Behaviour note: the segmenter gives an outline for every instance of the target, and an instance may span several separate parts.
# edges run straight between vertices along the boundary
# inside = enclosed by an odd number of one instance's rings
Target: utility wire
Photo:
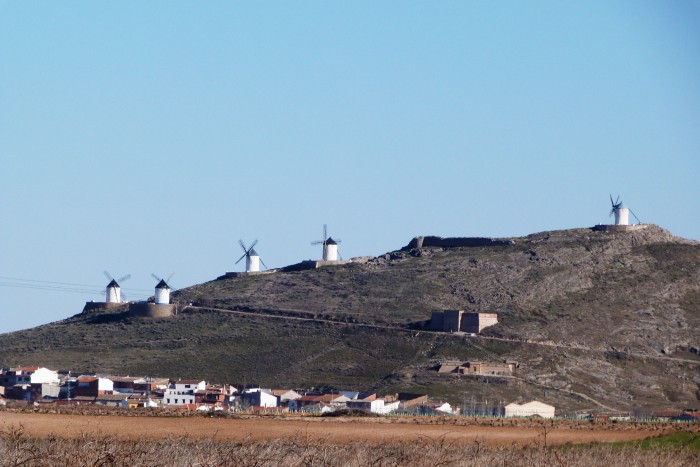
[[[96,295],[102,295],[106,292],[103,290],[90,290],[73,288],[31,284],[18,284],[14,283],[0,282],[0,287],[10,287],[26,289],[40,290],[56,292],[62,292],[83,294]],[[133,293],[123,294],[130,297],[139,297],[147,298],[152,295],[145,294]]]
[[[84,287],[93,288],[101,290],[104,290],[105,287],[92,285],[71,283],[52,281],[19,278],[0,276],[0,279],[5,280],[23,282],[42,284],[53,284],[70,286],[79,287]],[[140,289],[119,287],[124,291],[145,292],[150,292],[150,289]],[[19,287],[22,284],[18,284]]]

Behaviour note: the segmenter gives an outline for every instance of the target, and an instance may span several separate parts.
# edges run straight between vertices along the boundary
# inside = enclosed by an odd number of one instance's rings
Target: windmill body
[[[246,272],[260,272],[260,257],[255,250],[251,248],[246,256]]]
[[[615,220],[615,225],[629,225],[629,209],[623,206],[622,206],[614,210]]]
[[[323,250],[323,261],[338,261],[338,246],[336,241],[329,237],[325,243]]]
[[[159,305],[170,305],[170,287],[162,278],[155,288],[155,303]]]
[[[119,284],[113,278],[106,288],[106,303],[121,303],[121,290]]]
[[[251,245],[250,247],[246,247],[242,240],[239,240],[239,244],[241,247],[244,253],[236,262],[237,265],[244,257],[246,260],[246,273],[255,272],[259,272],[261,263],[267,270],[267,266],[263,263],[259,255],[254,249],[254,247],[258,242],[257,238]]]
[[[620,225],[624,226],[629,225],[629,208],[625,207],[623,203],[618,196],[616,201],[614,201],[611,195],[610,199],[612,207],[610,215],[614,214],[615,220],[615,225]]]

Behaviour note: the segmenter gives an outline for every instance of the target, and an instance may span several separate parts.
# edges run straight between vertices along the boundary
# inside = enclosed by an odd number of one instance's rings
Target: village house
[[[116,376],[108,378],[113,382],[113,391],[120,394],[133,393],[135,392],[136,381],[140,378],[136,377],[123,377]]]
[[[128,408],[129,404],[128,400],[130,396],[129,394],[125,394],[105,394],[97,396],[93,402],[97,405],[102,405],[107,406]]]
[[[169,380],[166,378],[160,378],[142,377],[137,379],[134,383],[134,392],[142,393],[144,394],[148,392],[159,391],[164,392],[167,388],[169,384]]]
[[[2,385],[7,387],[16,385],[31,384],[54,383],[59,383],[58,372],[42,367],[19,367],[6,370],[2,376]]]
[[[428,395],[421,394],[405,393],[398,393],[396,396],[396,400],[400,401],[400,409],[406,409],[418,405],[424,404],[428,402]]]
[[[202,404],[216,405],[221,406],[228,402],[229,396],[222,387],[211,387],[204,390],[199,390],[195,392],[195,403]]]
[[[290,401],[289,406],[289,410],[295,410],[308,411],[312,412],[317,411],[324,412],[324,408],[333,410],[345,408],[347,403],[350,399],[344,395],[338,394],[325,394],[321,395],[306,395],[294,401]]]
[[[41,389],[39,390],[42,399],[59,399],[61,392],[61,385],[57,382],[49,382],[33,385],[31,386],[36,386]]]
[[[77,378],[77,383],[74,389],[75,397],[81,396],[94,398],[98,396],[112,393],[114,385],[110,379],[102,377],[92,376],[81,376]]]
[[[372,400],[353,400],[345,402],[348,409],[359,410],[379,414],[386,414],[398,410],[400,406],[400,401],[396,400],[388,403],[382,398],[375,398]]]
[[[163,395],[163,406],[180,406],[184,405],[195,404],[196,397],[195,394],[198,391],[204,391],[206,388],[206,382],[202,380],[180,380],[169,384]]]
[[[277,405],[283,407],[288,407],[290,401],[295,401],[303,396],[297,392],[293,390],[281,389],[276,389],[269,392],[278,399]]]
[[[269,389],[263,389],[258,388],[254,389],[247,389],[241,396],[241,401],[244,406],[253,407],[273,408],[278,406],[278,398],[271,393]]]

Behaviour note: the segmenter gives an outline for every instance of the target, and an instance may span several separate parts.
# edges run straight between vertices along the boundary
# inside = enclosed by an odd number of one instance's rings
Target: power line
[[[74,288],[43,285],[31,284],[18,284],[14,283],[0,282],[0,287],[11,287],[24,289],[39,290],[54,292],[75,293],[85,295],[85,294],[94,295],[103,295],[105,290],[90,290]],[[132,297],[147,298],[151,296],[147,294],[134,294],[130,293],[125,295]]]
[[[50,284],[63,285],[77,287],[84,287],[93,288],[97,289],[104,290],[104,286],[99,286],[84,284],[70,283],[54,281],[39,280],[33,279],[16,278],[12,277],[0,276],[0,279],[12,281],[24,282],[42,284]],[[143,292],[150,292],[150,289],[146,289],[126,288],[121,287],[121,289],[126,291]],[[22,284],[18,284],[19,287]]]

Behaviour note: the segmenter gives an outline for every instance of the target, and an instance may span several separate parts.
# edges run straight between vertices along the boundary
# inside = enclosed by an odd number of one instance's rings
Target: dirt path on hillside
[[[398,326],[347,322],[324,318],[291,316],[254,311],[233,310],[214,307],[200,307],[191,305],[186,308],[200,312],[212,311],[217,312],[247,316],[253,316],[269,318],[310,322],[317,322],[340,326],[349,326],[385,330],[390,330],[409,333],[419,333],[434,334],[443,336],[448,333],[438,331],[409,329],[405,327]],[[596,348],[587,346],[549,342],[542,342],[501,337],[479,335],[474,336],[473,340],[479,339],[512,343],[526,345],[542,346],[552,348],[559,348],[569,350],[577,350],[596,353],[605,353],[611,349],[605,348]],[[658,360],[700,365],[700,360],[696,360],[634,352],[626,352],[627,355]],[[463,334],[450,333],[450,335],[464,338]],[[288,310],[300,313],[309,313],[301,310]]]
[[[371,420],[347,420],[329,419],[291,420],[258,418],[246,419],[226,419],[191,417],[182,418],[98,416],[0,412],[0,430],[5,432],[8,428],[22,426],[27,435],[39,437],[57,436],[63,438],[76,438],[85,434],[92,435],[115,436],[121,439],[153,439],[185,437],[198,439],[211,438],[224,441],[241,441],[249,438],[259,440],[298,436],[302,440],[326,440],[333,443],[348,443],[357,442],[379,444],[399,441],[432,440],[439,442],[444,438],[449,443],[470,443],[476,441],[491,445],[535,444],[544,442],[542,428],[437,425],[394,423]],[[621,441],[641,439],[662,433],[658,431],[640,430],[611,431],[603,429],[576,429],[556,428],[547,430],[547,444],[556,444]]]

